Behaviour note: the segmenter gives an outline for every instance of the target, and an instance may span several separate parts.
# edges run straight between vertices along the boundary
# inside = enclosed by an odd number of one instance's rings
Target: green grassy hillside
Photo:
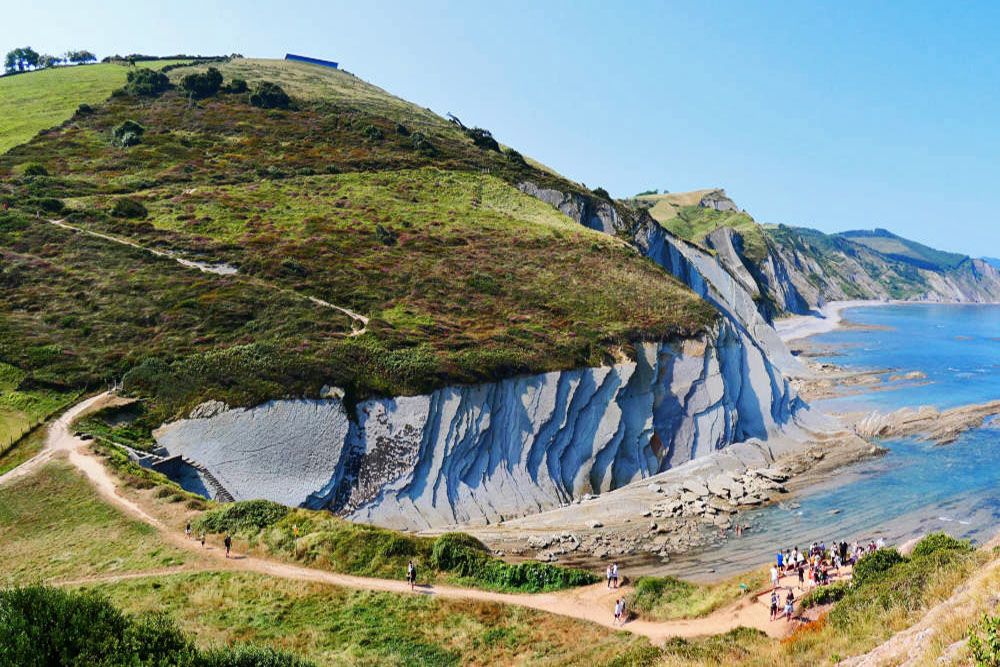
[[[125,83],[128,68],[122,64],[99,64],[71,67],[57,67],[39,71],[0,77],[0,153],[29,140],[39,131],[56,126],[71,117],[80,104],[98,104],[108,98],[112,91]],[[152,67],[158,68],[184,61],[164,61],[148,64]]]
[[[859,230],[843,232],[837,235],[889,257],[910,263],[931,270],[942,271],[958,267],[967,257],[959,253],[952,253],[938,250],[904,238],[883,229]]]
[[[689,192],[637,196],[636,201],[647,207],[650,215],[666,229],[675,235],[698,245],[704,245],[705,239],[710,233],[722,227],[730,227],[743,239],[745,255],[754,262],[764,261],[767,251],[765,236],[760,225],[749,215],[741,211],[720,211],[699,205],[703,197],[718,190],[708,189]]]
[[[714,311],[666,273],[619,241],[584,228],[513,187],[525,179],[571,191],[579,187],[532,166],[514,152],[478,146],[464,129],[342,72],[288,62],[236,60],[218,65],[226,79],[278,81],[293,97],[288,110],[253,107],[246,93],[220,93],[195,102],[174,88],[151,98],[122,93],[0,157],[3,197],[13,209],[0,219],[1,280],[11,288],[0,319],[0,359],[50,383],[70,389],[127,373],[127,386],[159,399],[155,419],[175,414],[211,395],[238,405],[290,394],[315,395],[325,383],[346,387],[352,396],[422,392],[441,385],[604,363],[631,353],[633,341],[691,335],[713,321]],[[181,257],[238,267],[236,276],[209,275],[126,245],[53,226],[45,218],[65,217],[71,225]],[[125,149],[112,144],[112,130],[127,120],[142,124],[142,142]],[[317,298],[371,318],[363,335],[353,337],[350,317],[308,299]],[[115,205],[125,198],[144,206],[137,218],[115,217]],[[28,164],[47,175],[23,175]]]

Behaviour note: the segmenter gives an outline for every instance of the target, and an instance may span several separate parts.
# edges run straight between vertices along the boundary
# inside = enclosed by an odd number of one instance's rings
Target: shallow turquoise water
[[[871,539],[880,536],[895,544],[936,529],[982,542],[1000,530],[1000,424],[994,422],[964,434],[954,443],[943,447],[908,439],[884,442],[890,451],[885,457],[849,466],[826,482],[799,494],[784,506],[773,506],[743,515],[754,527],[743,538],[730,538],[719,547],[678,559],[663,570],[693,578],[709,578],[740,571],[768,561],[776,549],[820,541]],[[1000,398],[1000,306],[958,306],[902,305],[853,309],[846,314],[850,321],[881,327],[838,331],[813,338],[818,343],[842,346],[829,361],[851,368],[895,368],[894,373],[920,370],[927,374],[926,384],[902,383],[900,388],[822,402],[823,407],[839,411],[879,409],[883,411],[926,404],[949,407]]]

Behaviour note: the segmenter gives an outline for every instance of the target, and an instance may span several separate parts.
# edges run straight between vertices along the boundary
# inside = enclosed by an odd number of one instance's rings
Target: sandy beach
[[[798,315],[780,319],[775,321],[774,326],[781,339],[786,343],[792,341],[832,331],[838,327],[842,319],[842,314],[844,310],[855,307],[887,305],[891,302],[876,300],[850,300],[848,301],[833,301],[826,304],[819,310],[807,315]]]

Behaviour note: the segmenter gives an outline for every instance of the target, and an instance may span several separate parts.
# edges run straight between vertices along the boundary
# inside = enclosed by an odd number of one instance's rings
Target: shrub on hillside
[[[527,164],[525,159],[521,153],[511,148],[506,148],[503,152],[506,159],[512,163],[519,166],[524,166]]]
[[[410,136],[411,132],[407,126],[401,123],[396,123],[395,128],[398,135],[405,136]]]
[[[255,533],[278,522],[290,512],[289,508],[274,502],[260,499],[231,503],[206,513],[197,519],[195,523],[197,530],[212,533],[234,532]]]
[[[63,201],[57,198],[49,197],[31,198],[27,203],[27,208],[43,211],[47,213],[61,213],[65,207]]]
[[[411,137],[411,143],[414,149],[423,155],[430,157],[437,154],[437,149],[427,138],[422,132],[414,132]]]
[[[977,665],[985,667],[1000,667],[1000,616],[990,616],[985,614],[970,636],[968,645],[970,653]]]
[[[250,93],[248,100],[251,105],[262,108],[271,109],[284,109],[289,107],[291,102],[290,98],[280,86],[272,82],[263,81],[256,84]]]
[[[464,129],[466,135],[470,137],[475,145],[480,148],[486,150],[491,150],[500,152],[500,147],[497,141],[495,140],[490,131],[482,128],[475,127]]]
[[[128,72],[125,88],[126,92],[132,95],[139,96],[156,96],[170,88],[170,83],[168,77],[161,72],[146,68],[138,68]]]
[[[374,125],[368,124],[362,130],[362,135],[372,141],[378,141],[384,138],[384,134],[383,131]]]
[[[444,571],[451,572],[474,583],[502,590],[516,590],[530,592],[559,589],[590,584],[597,581],[597,577],[589,572],[571,568],[565,568],[538,562],[526,562],[511,564],[490,555],[483,544],[470,536],[459,533],[447,533],[436,539],[432,552],[432,566]]]
[[[849,589],[848,585],[844,582],[838,582],[833,584],[816,588],[808,593],[802,598],[801,603],[802,608],[807,608],[831,604],[840,600],[848,593]]]
[[[926,556],[938,551],[950,551],[969,552],[973,550],[971,543],[967,540],[960,540],[952,537],[942,532],[938,532],[929,534],[923,538],[914,546],[912,557],[919,557]]]
[[[610,200],[611,199],[610,195],[607,190],[601,187],[597,187],[592,190],[592,193],[596,196],[606,200]]]
[[[145,131],[145,127],[133,120],[127,120],[112,129],[112,143],[117,146],[125,148],[139,144]]]
[[[222,92],[229,94],[237,94],[246,93],[248,90],[248,83],[243,79],[239,78],[235,78],[221,88]]]
[[[119,198],[115,203],[111,211],[113,217],[129,219],[144,219],[149,214],[144,205],[134,199],[126,198]]]
[[[852,577],[853,586],[864,586],[880,579],[896,565],[906,562],[906,558],[899,554],[896,549],[889,548],[878,550],[863,557],[854,567]]]
[[[310,664],[292,656],[263,648],[242,645],[200,652],[167,616],[157,614],[138,616],[127,615],[98,594],[39,586],[0,590],[0,665],[106,665],[204,667],[306,667]]]
[[[671,576],[655,577],[641,577],[637,582],[631,605],[635,609],[641,613],[647,613],[663,603],[668,603],[691,594],[696,586]]]
[[[48,176],[48,171],[43,165],[36,163],[27,163],[22,170],[22,174],[25,176]]]
[[[181,79],[181,88],[191,96],[196,99],[201,99],[213,96],[217,94],[222,86],[223,78],[219,70],[213,67],[209,67],[205,72],[188,74]]]

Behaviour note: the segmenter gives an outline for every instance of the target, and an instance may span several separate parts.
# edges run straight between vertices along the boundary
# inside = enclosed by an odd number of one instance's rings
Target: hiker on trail
[[[804,591],[804,586],[805,566],[804,562],[800,561],[797,565],[797,572],[799,585],[800,589]]]
[[[617,563],[613,563],[611,571],[612,575],[612,579],[614,584],[614,588],[619,588],[619,576],[618,567]]]
[[[777,590],[772,590],[770,601],[770,620],[773,621],[776,619],[778,611],[778,595]]]
[[[779,579],[779,572],[777,566],[772,565],[770,569],[770,577],[772,589],[776,589],[778,587]]]
[[[226,558],[229,558],[231,550],[232,544],[232,540],[231,536],[227,533],[224,538],[224,542],[226,553]]]
[[[777,568],[779,572],[783,569],[784,563],[784,556],[783,551],[779,550],[776,555],[776,562]]]
[[[203,531],[200,536],[200,539],[201,545],[204,549],[206,542],[206,533]]]
[[[192,530],[191,523],[189,520],[186,524],[185,530],[185,534],[186,538],[190,539]]]
[[[416,569],[414,564],[412,560],[408,562],[407,571],[407,580],[411,587],[411,591],[413,591],[415,587],[416,579]]]
[[[784,611],[786,618],[786,622],[791,621],[794,610],[795,597],[791,588],[790,587],[786,598]]]
[[[607,588],[610,589],[612,585],[612,566],[609,564],[606,569]]]
[[[622,621],[623,612],[624,608],[624,601],[621,597],[616,600],[614,611],[614,624],[620,624]]]

